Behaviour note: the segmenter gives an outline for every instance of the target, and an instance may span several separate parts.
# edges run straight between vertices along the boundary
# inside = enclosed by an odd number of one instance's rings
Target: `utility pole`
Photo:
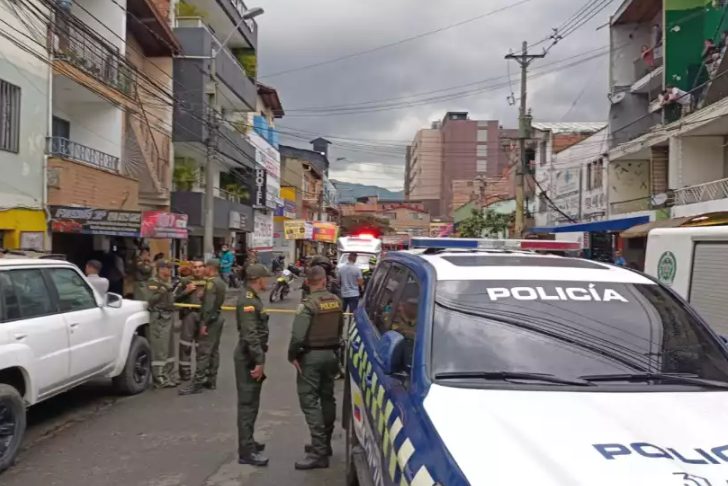
[[[207,107],[209,124],[206,145],[205,184],[205,215],[203,239],[203,250],[205,259],[212,258],[214,254],[214,242],[213,238],[214,228],[214,192],[215,188],[214,173],[214,162],[217,149],[219,126],[220,121],[217,116],[221,111],[218,106],[218,98],[219,82],[216,69],[216,57],[225,47],[233,35],[237,31],[241,24],[264,13],[263,8],[255,7],[242,12],[240,19],[225,39],[216,47],[212,47],[210,61],[210,75],[213,85],[213,91],[209,94]]]
[[[527,78],[528,68],[534,60],[544,58],[547,53],[537,54],[528,54],[528,44],[525,40],[522,45],[522,50],[520,54],[509,54],[504,57],[508,60],[514,60],[521,66],[521,86],[519,120],[519,142],[520,160],[516,167],[517,184],[516,193],[517,205],[516,209],[515,232],[519,238],[523,238],[524,226],[524,215],[526,211],[524,197],[525,174],[527,166],[527,161],[525,148],[527,139],[531,138],[532,128],[532,118],[530,113],[527,108]]]

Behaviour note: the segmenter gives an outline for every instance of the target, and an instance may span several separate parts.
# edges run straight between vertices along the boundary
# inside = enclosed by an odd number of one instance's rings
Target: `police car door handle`
[[[365,378],[367,386],[371,387],[373,373],[370,373],[366,374]]]

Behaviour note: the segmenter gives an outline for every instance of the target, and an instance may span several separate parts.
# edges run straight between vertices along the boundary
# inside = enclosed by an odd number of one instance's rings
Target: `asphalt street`
[[[29,428],[23,449],[16,464],[0,477],[2,486],[112,486],[127,485],[150,486],[197,486],[340,485],[344,483],[343,432],[337,425],[334,446],[335,451],[329,470],[294,471],[294,461],[303,456],[303,445],[308,442],[308,430],[299,408],[295,387],[295,370],[285,359],[294,314],[272,314],[270,320],[270,347],[266,368],[267,379],[263,387],[261,410],[256,427],[256,440],[266,443],[270,466],[261,469],[237,464],[236,395],[232,355],[237,339],[234,313],[225,311],[226,324],[221,347],[221,366],[217,391],[181,398],[175,390],[152,390],[135,397],[115,397],[106,383],[93,383],[39,405],[29,411]],[[283,303],[270,306],[274,308],[296,309],[301,293],[293,292]]]

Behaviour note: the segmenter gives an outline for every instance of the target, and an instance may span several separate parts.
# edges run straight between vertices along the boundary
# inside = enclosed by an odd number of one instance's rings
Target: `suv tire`
[[[139,335],[135,335],[132,340],[124,369],[121,374],[113,378],[113,387],[120,393],[126,395],[134,395],[144,392],[149,385],[151,378],[151,348],[147,339]]]
[[[26,427],[26,413],[24,401],[18,392],[14,387],[0,383],[0,473],[10,467],[14,462],[19,450]]]

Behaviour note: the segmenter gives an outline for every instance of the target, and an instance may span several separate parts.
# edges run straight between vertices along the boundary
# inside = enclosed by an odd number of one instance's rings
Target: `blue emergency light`
[[[470,249],[475,250],[479,249],[484,250],[490,249],[495,250],[530,251],[577,251],[581,249],[580,243],[569,241],[545,240],[490,239],[468,238],[429,238],[413,237],[411,241],[411,248],[416,249]]]

